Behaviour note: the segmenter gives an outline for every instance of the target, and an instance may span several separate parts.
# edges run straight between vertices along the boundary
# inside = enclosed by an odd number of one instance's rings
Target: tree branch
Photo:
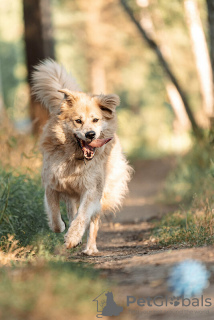
[[[146,31],[136,19],[132,11],[128,5],[127,6],[126,0],[120,0],[121,3],[126,12],[129,16],[132,21],[135,25],[143,38],[154,52],[155,52],[157,57],[159,61],[166,73],[169,78],[175,86],[179,93],[183,102],[187,114],[191,123],[192,127],[193,130],[196,136],[200,136],[201,134],[200,129],[195,119],[188,102],[186,95],[182,89],[168,63],[164,57],[159,47],[155,41],[148,35]]]

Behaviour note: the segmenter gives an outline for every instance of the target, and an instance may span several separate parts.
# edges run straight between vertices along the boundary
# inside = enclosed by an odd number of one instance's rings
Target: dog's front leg
[[[77,214],[75,218],[72,222],[66,235],[65,236],[65,242],[66,248],[73,248],[77,246],[81,241],[86,229],[88,226],[92,216],[97,214],[100,212],[101,208],[100,199],[96,200],[95,196],[96,197],[94,193],[90,192],[85,192],[85,194],[81,197],[80,204]]]
[[[88,232],[88,236],[87,243],[85,250],[83,250],[83,253],[87,255],[92,255],[98,253],[98,250],[96,245],[96,241],[99,225],[99,219],[100,219],[99,215],[96,216],[91,219],[91,220]]]
[[[45,209],[47,214],[48,222],[49,226],[53,231],[57,233],[62,232],[65,230],[65,224],[61,217],[59,203],[59,193],[49,187],[47,187],[45,191],[45,197],[44,201],[45,205]]]

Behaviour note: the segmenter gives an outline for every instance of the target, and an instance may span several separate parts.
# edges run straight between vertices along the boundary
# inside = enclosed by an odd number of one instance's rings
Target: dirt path
[[[152,227],[151,219],[156,218],[160,218],[164,213],[172,212],[175,208],[163,205],[157,201],[157,196],[164,184],[167,175],[173,167],[174,163],[172,157],[167,159],[138,162],[134,165],[135,171],[135,175],[130,185],[130,193],[125,202],[124,208],[116,217],[112,218],[104,219],[98,235],[98,248],[100,252],[97,256],[89,257],[82,256],[78,253],[71,258],[75,260],[88,262],[94,264],[94,267],[101,270],[101,275],[111,282],[117,283],[115,289],[117,293],[116,297],[116,301],[124,305],[127,295],[138,297],[154,297],[158,295],[166,296],[170,296],[170,292],[168,292],[166,283],[170,268],[174,263],[187,258],[199,259],[205,262],[209,269],[214,261],[214,252],[213,248],[209,248],[173,249],[162,248],[155,243],[149,234]],[[179,305],[176,307],[170,304],[166,307],[159,307],[155,306],[149,307],[143,309],[134,303],[128,308],[116,319],[180,319],[181,315],[184,319],[214,319],[214,286],[211,278],[211,284],[205,292],[206,296],[212,298],[213,303],[210,308],[201,307],[197,310],[191,307],[186,308]]]

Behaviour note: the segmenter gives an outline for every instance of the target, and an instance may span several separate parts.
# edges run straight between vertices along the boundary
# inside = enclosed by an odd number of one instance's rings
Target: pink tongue
[[[109,139],[98,139],[94,140],[90,143],[88,145],[92,147],[97,148],[101,147],[105,144],[112,140],[112,138],[107,138]]]

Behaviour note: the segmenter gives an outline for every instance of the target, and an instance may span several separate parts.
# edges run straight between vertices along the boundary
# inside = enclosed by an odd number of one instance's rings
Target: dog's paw
[[[49,222],[49,226],[53,232],[57,233],[61,233],[64,232],[64,231],[66,227],[66,225],[64,221],[62,219],[58,224],[52,223],[54,222],[50,223]]]
[[[89,256],[94,255],[95,255],[99,252],[97,248],[87,248],[81,252],[83,253],[81,254]]]
[[[67,242],[65,243],[66,249],[76,248],[77,247],[82,244],[81,240],[80,242],[76,244],[72,242]]]
[[[75,248],[80,245],[82,244],[82,240],[78,238],[75,238],[71,236],[65,236],[65,245],[67,249]]]
[[[78,246],[81,242],[85,231],[86,226],[85,224],[85,220],[77,219],[77,218],[73,220],[69,229],[65,236],[65,245],[67,249],[74,248]]]

